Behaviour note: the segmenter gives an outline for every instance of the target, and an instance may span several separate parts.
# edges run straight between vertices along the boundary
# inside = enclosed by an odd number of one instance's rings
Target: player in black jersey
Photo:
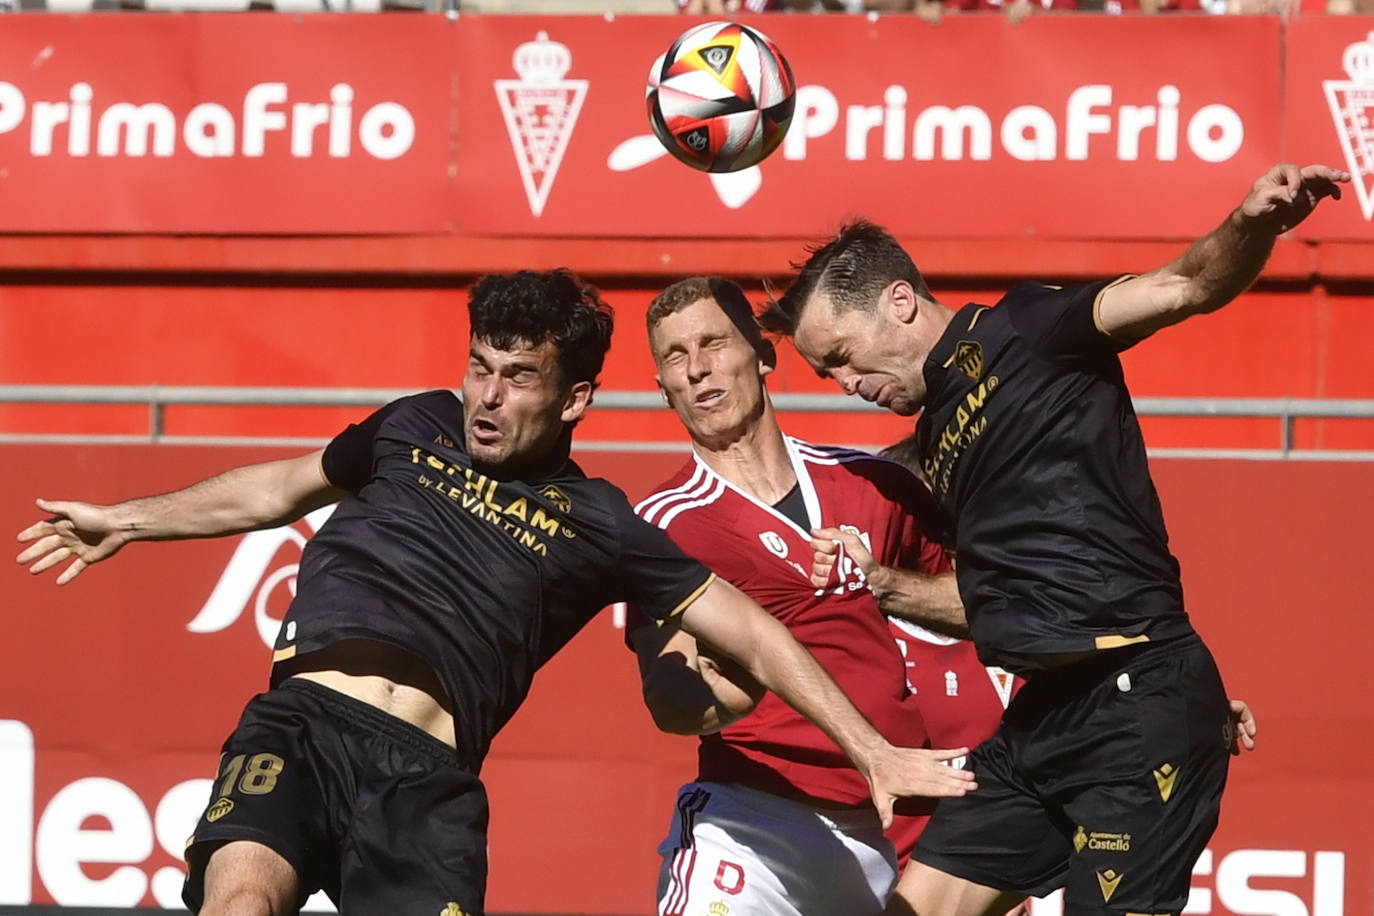
[[[625,600],[715,646],[825,729],[868,777],[879,812],[889,819],[894,795],[956,795],[973,786],[970,776],[940,765],[952,753],[891,748],[856,711],[821,668],[770,615],[678,550],[658,528],[638,520],[618,488],[585,476],[569,456],[572,429],[586,411],[611,338],[612,314],[595,290],[564,270],[484,278],[471,292],[471,348],[461,401],[451,390],[432,391],[395,401],[340,434],[324,450],[298,458],[239,468],[173,493],[106,506],[39,500],[52,517],[20,533],[31,545],[18,558],[36,573],[73,558],[57,579],[61,585],[131,541],[216,536],[279,525],[338,499],[341,504],[303,552],[295,595],[276,642],[270,689],[251,700],[224,748],[209,803],[188,845],[185,899],[193,910],[215,916],[294,913],[309,894],[322,887],[345,914],[480,915],[485,887],[487,803],[478,773],[491,739],[522,703],[535,672],[606,604]]]
[[[981,659],[1023,674],[1028,682],[1008,708],[998,732],[971,755],[980,791],[939,805],[888,912],[967,916],[997,912],[1019,897],[1064,887],[1067,913],[1179,914],[1187,899],[1190,870],[1215,827],[1233,734],[1221,678],[1190,623],[1118,353],[1165,327],[1224,305],[1253,283],[1276,241],[1351,177],[1330,167],[1279,165],[1258,180],[1239,207],[1178,259],[1150,273],[1081,286],[1020,284],[992,308],[972,304],[956,311],[936,302],[906,251],[871,223],[854,223],[811,253],[789,290],[759,318],[766,328],[788,334],[811,366],[847,391],[905,416],[924,410],[916,429],[922,464],[947,516],[967,622]],[[846,549],[858,553],[863,545],[834,533]]]

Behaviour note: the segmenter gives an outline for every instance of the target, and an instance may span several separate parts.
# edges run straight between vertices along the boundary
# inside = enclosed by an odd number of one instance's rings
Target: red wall
[[[61,590],[16,568],[0,578],[7,637],[0,646],[0,719],[21,722],[32,732],[35,750],[0,744],[0,902],[151,903],[175,891],[180,843],[203,802],[208,779],[221,741],[247,697],[265,685],[269,654],[255,626],[258,601],[266,617],[281,617],[298,548],[286,542],[247,562],[250,550],[272,534],[230,540],[135,546]],[[1250,701],[1259,712],[1261,750],[1236,762],[1209,873],[1197,875],[1194,886],[1214,894],[1206,912],[1327,916],[1370,911],[1374,844],[1364,826],[1374,818],[1368,763],[1374,758],[1374,716],[1367,701],[1365,648],[1374,638],[1374,613],[1362,575],[1374,544],[1367,528],[1374,511],[1374,464],[1163,460],[1153,463],[1195,623],[1215,649],[1231,692]],[[494,912],[649,913],[659,842],[677,784],[691,775],[692,741],[656,734],[640,703],[634,665],[609,614],[602,615],[538,676],[530,701],[497,741],[484,773],[493,804],[491,908]],[[0,446],[0,530],[16,531],[34,519],[32,496],[79,496],[101,501],[178,486],[229,465],[279,455],[281,451],[236,448]],[[606,474],[639,496],[680,461],[678,455],[587,453],[580,456],[590,473]],[[202,610],[217,584],[232,592],[216,620]],[[89,881],[108,881],[93,897],[74,897]],[[1296,899],[1251,897],[1255,888],[1296,895]],[[35,761],[32,781],[21,770],[25,758]],[[11,738],[16,727],[0,724],[0,738]]]

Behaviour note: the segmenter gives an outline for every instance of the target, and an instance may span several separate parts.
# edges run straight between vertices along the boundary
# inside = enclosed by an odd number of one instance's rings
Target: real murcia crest
[[[1344,51],[1342,63],[1349,80],[1325,80],[1323,85],[1333,119],[1365,220],[1374,219],[1374,32],[1370,32],[1366,40],[1351,44]]]
[[[571,54],[566,45],[550,40],[546,32],[539,31],[534,41],[519,45],[513,56],[513,66],[520,79],[495,79],[494,85],[514,151],[531,212],[537,217],[541,215],[579,115],[588,89],[589,81],[563,79],[571,66]]]

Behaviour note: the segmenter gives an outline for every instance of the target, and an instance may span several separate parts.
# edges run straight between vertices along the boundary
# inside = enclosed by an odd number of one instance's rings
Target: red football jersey
[[[930,494],[902,465],[861,452],[816,446],[788,437],[787,443],[810,525],[804,530],[774,509],[732,486],[695,456],[635,509],[643,518],[665,530],[681,548],[746,593],[786,625],[801,644],[805,645],[875,727],[893,744],[918,747],[928,744],[917,698],[909,692],[904,664],[888,625],[858,568],[846,558],[841,559],[838,586],[818,591],[810,582],[812,559],[809,528],[848,526],[858,532],[881,563],[936,572],[949,568],[935,531],[923,528],[937,518]],[[770,692],[752,714],[715,734],[701,737],[699,779],[742,784],[777,794],[844,804],[864,804],[870,799],[867,783],[828,737]]]

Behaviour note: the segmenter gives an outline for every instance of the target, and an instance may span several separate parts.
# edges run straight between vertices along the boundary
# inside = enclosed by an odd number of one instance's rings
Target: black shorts
[[[477,777],[458,767],[455,750],[429,734],[371,706],[297,677],[251,700],[225,745],[207,809],[197,823],[186,853],[188,872],[182,898],[194,913],[204,904],[204,871],[211,852],[229,841],[250,840],[266,845],[291,863],[300,881],[299,903],[322,888],[344,914],[436,916],[453,903],[466,916],[481,916],[484,904],[488,810],[485,790]]]
[[[942,871],[994,888],[1039,896],[1065,886],[1066,913],[1178,914],[1187,901],[1191,870],[1215,828],[1228,769],[1231,733],[1228,701],[1214,661],[1200,638],[1191,635],[1177,640],[1127,647],[1071,666],[1035,674],[1012,701],[997,732],[970,755],[979,788],[966,796],[941,800],[912,857]]]

